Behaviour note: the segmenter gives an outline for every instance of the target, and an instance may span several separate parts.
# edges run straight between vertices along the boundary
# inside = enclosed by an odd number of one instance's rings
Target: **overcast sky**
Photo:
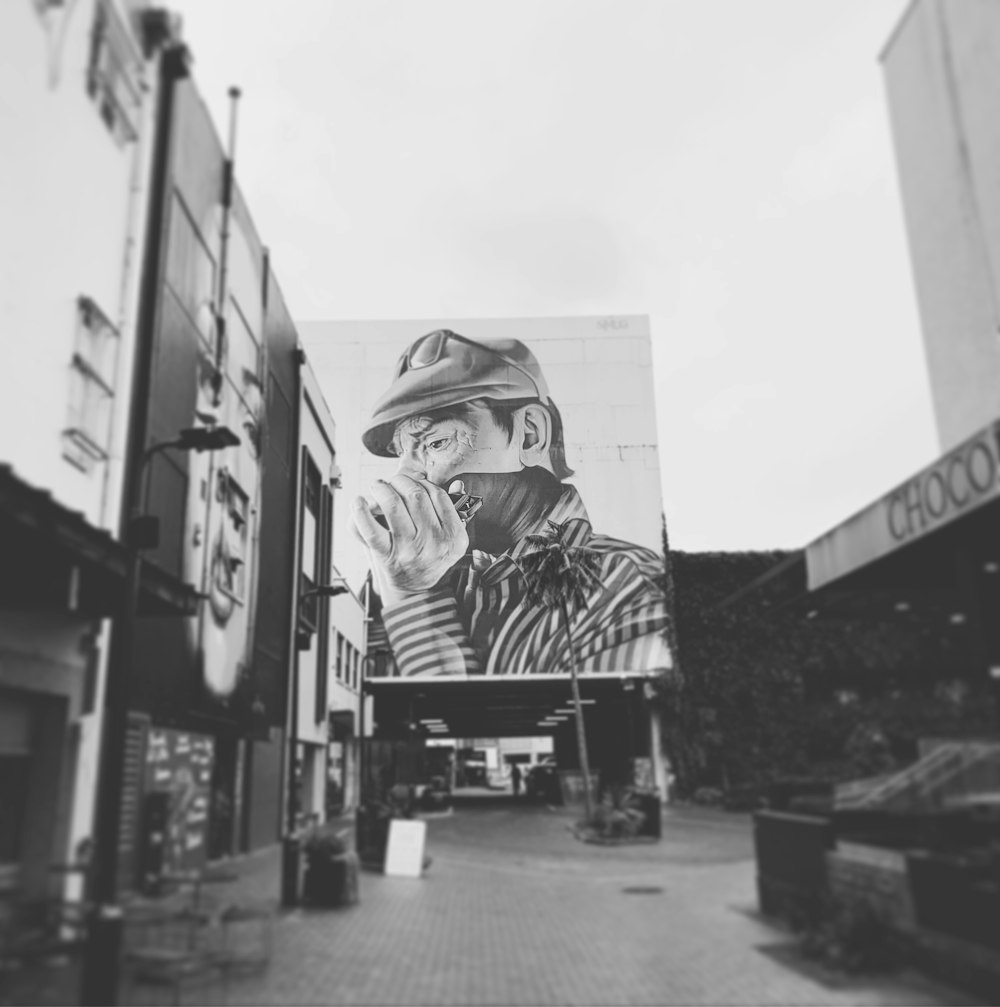
[[[242,87],[236,172],[294,317],[298,320],[647,314],[651,320],[664,503],[673,547],[690,550],[801,547],[933,459],[937,448],[878,55],[907,4],[903,0],[446,0],[173,0],[194,57],[194,76],[225,137],[228,86]]]

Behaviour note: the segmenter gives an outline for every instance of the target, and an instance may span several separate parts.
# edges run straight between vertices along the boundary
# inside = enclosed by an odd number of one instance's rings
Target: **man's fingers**
[[[454,536],[465,527],[448,493],[443,488],[427,481],[426,485],[428,496],[437,511],[442,527],[449,535]],[[449,489],[453,489],[457,482],[464,492],[464,484],[457,480],[451,483]]]
[[[411,516],[407,504],[392,483],[381,480],[376,480],[371,489],[372,495],[381,507],[392,536],[407,539],[412,538],[417,527]],[[394,481],[400,477],[394,477]]]
[[[390,532],[379,523],[372,514],[368,503],[361,497],[356,497],[352,504],[352,515],[355,532],[369,549],[378,556],[388,556],[391,550],[392,539]]]
[[[436,489],[433,484],[425,480],[417,480],[400,472],[391,480],[391,484],[403,502],[417,531],[425,530],[436,531],[442,526],[442,516],[438,511],[430,494],[432,488]]]

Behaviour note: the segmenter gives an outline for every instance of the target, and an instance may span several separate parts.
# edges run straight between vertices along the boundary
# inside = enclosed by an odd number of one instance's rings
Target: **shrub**
[[[867,972],[883,970],[893,966],[896,957],[890,929],[872,906],[865,901],[835,902],[831,900],[825,904],[819,916],[806,924],[802,934],[802,951],[808,957],[817,959],[832,967],[850,972]]]
[[[723,791],[717,788],[706,786],[697,788],[693,795],[693,801],[697,804],[712,806],[717,806],[721,804],[724,796]]]
[[[317,826],[309,831],[306,835],[303,842],[303,850],[308,862],[331,860],[348,852],[349,847],[344,837],[342,830],[335,829],[330,826]]]
[[[636,836],[645,819],[644,812],[640,809],[638,798],[629,788],[620,785],[609,787],[595,811],[591,826],[603,838],[627,838]]]

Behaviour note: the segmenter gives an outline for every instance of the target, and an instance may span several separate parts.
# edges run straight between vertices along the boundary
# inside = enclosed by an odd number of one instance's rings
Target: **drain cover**
[[[660,894],[663,892],[663,888],[656,886],[630,886],[622,889],[623,892],[629,894],[641,894],[645,895]]]

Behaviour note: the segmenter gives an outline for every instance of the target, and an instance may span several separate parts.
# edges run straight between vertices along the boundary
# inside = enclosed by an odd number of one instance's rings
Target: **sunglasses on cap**
[[[541,401],[546,399],[530,371],[498,350],[446,329],[440,329],[432,332],[414,341],[398,361],[395,373],[397,379],[410,370],[418,370],[435,364],[445,356],[447,344],[451,341],[463,343],[477,350],[489,353],[507,365],[517,370],[528,378],[535,390],[536,395]]]

